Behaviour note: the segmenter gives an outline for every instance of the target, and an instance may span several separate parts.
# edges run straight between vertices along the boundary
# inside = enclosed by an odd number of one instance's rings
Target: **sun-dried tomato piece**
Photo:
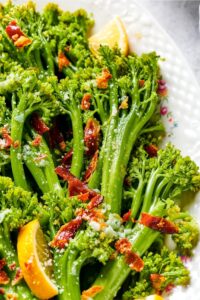
[[[145,80],[139,80],[139,87],[144,87],[145,83]]]
[[[33,41],[29,38],[25,36],[20,36],[14,43],[15,46],[19,48],[22,48],[26,46],[31,44],[32,42]]]
[[[99,206],[103,201],[103,196],[100,194],[98,194],[92,198],[90,202],[87,206],[87,209],[90,210]]]
[[[0,260],[0,269],[1,271],[4,267],[4,265],[5,267],[7,263],[6,262],[5,258],[1,259]]]
[[[119,239],[115,244],[115,247],[117,251],[121,254],[124,254],[128,252],[129,251],[131,251],[132,247],[131,243],[130,242],[127,238],[121,238],[123,239]]]
[[[68,151],[64,156],[61,161],[61,163],[67,167],[70,167],[71,165],[73,154],[73,149],[72,149]]]
[[[10,280],[6,272],[2,270],[0,272],[0,285],[4,285],[8,284]]]
[[[32,142],[31,145],[35,147],[38,147],[41,143],[42,139],[43,138],[39,135],[38,134]]]
[[[102,74],[98,77],[97,78],[96,80],[97,86],[99,89],[106,89],[108,86],[108,81],[112,78],[112,74],[110,72],[107,68],[105,68],[102,70]]]
[[[49,140],[51,148],[55,148],[55,147],[59,146],[59,148],[63,151],[65,150],[66,146],[63,134],[62,133],[59,129],[58,123],[56,121],[51,129],[50,128],[49,135]]]
[[[12,286],[13,286],[19,283],[23,278],[22,270],[19,268],[18,268],[15,275],[14,279],[12,281]]]
[[[97,150],[93,156],[86,171],[84,175],[84,178],[83,178],[85,182],[88,182],[90,177],[94,172],[96,170],[98,161],[98,157],[99,151]]]
[[[16,268],[16,263],[14,262],[8,266],[9,270],[14,271]]]
[[[162,233],[168,234],[172,234],[180,232],[179,231],[179,229],[173,222],[169,221],[166,219],[158,216],[154,216],[147,213],[142,213],[141,220],[139,221],[140,223],[141,224],[150,228],[154,230],[156,230]]]
[[[42,119],[37,113],[35,113],[32,115],[31,122],[32,126],[37,133],[41,135],[42,135],[46,132],[49,131],[49,128]]]
[[[0,295],[4,295],[5,293],[5,289],[0,287]]]
[[[83,221],[82,218],[78,217],[77,217],[61,227],[55,236],[51,244],[52,247],[64,248],[75,235],[77,231],[80,227]]]
[[[136,253],[132,251],[129,251],[125,253],[125,260],[127,264],[128,264],[130,268],[138,272],[141,272],[143,270],[144,266],[144,262],[137,253]]]
[[[162,289],[162,285],[165,281],[166,280],[164,276],[159,274],[151,274],[150,276],[150,280],[153,287],[156,291],[160,291]]]
[[[1,134],[3,138],[4,139],[0,139],[0,149],[6,149],[10,148],[10,147],[13,143],[13,141],[11,137],[8,132],[7,128],[5,127],[4,126],[1,130]]]
[[[129,211],[125,213],[122,217],[123,222],[127,222],[130,221],[131,211],[130,209]]]
[[[61,52],[63,51],[59,52],[58,57],[58,64],[59,72],[62,72],[63,68],[67,67],[68,65],[69,67],[70,62],[63,52]]]
[[[92,118],[89,118],[87,122],[85,127],[84,134],[84,139],[85,145],[87,148],[87,152],[86,150],[87,155],[92,155],[97,151],[99,146],[100,132],[100,126],[98,121]]]
[[[18,26],[16,21],[14,20],[12,20],[8,25],[5,30],[10,39],[14,40],[12,39],[14,38],[12,37],[17,35],[19,39],[20,36],[24,36],[24,34],[21,30],[19,26]]]
[[[162,97],[166,97],[168,93],[167,86],[167,85],[165,81],[166,80],[158,80],[158,87],[157,91],[158,95]]]
[[[125,260],[127,264],[128,264],[130,268],[138,272],[141,272],[144,267],[144,262],[137,253],[136,253],[132,251],[132,245],[130,241],[126,238],[122,238],[115,243],[115,247],[118,253],[125,255]]]
[[[83,97],[81,101],[81,109],[84,110],[89,110],[90,106],[90,100],[92,96],[90,95],[92,94],[87,93],[83,95]]]
[[[81,296],[81,300],[89,300],[95,296],[97,294],[103,290],[103,288],[104,287],[95,285],[93,286],[87,290],[85,290],[83,291]]]
[[[173,292],[172,291],[175,287],[176,286],[172,283],[170,283],[165,287],[164,291],[169,294],[169,293]]]
[[[68,169],[64,166],[58,166],[55,170],[57,175],[58,175],[68,182],[69,197],[74,196],[75,196],[87,193],[89,193],[89,199],[91,199],[97,195],[97,192],[94,191],[88,188],[87,185],[77,178],[70,173]]]
[[[150,145],[146,145],[144,148],[146,152],[147,152],[150,157],[156,157],[157,156],[158,148],[157,146],[153,144],[148,144]]]
[[[89,200],[89,192],[86,192],[86,193],[78,195],[77,198],[83,202],[85,202]]]

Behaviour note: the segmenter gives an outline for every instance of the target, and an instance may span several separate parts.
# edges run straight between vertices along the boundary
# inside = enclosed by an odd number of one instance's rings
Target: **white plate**
[[[168,84],[169,95],[167,103],[162,104],[167,107],[168,113],[163,118],[168,131],[168,140],[172,141],[184,154],[189,155],[200,165],[200,88],[191,70],[180,51],[172,40],[165,31],[147,11],[132,0],[75,0],[66,2],[66,0],[58,0],[57,3],[64,9],[74,10],[81,7],[93,13],[96,24],[94,29],[96,30],[109,21],[113,16],[118,15],[122,18],[128,33],[131,51],[132,50],[139,54],[143,52],[155,51],[166,60],[160,63],[163,75]],[[194,257],[188,266],[191,271],[191,284],[186,288],[176,288],[173,293],[169,298],[171,300],[186,300],[191,299],[200,300],[200,294],[199,282],[200,274],[200,255],[198,255],[200,248],[200,243],[196,249]],[[200,193],[196,198],[194,203],[189,208],[193,215],[197,218],[200,224]],[[51,0],[41,0],[35,1],[40,9]],[[19,0],[14,3],[23,3],[23,0]]]

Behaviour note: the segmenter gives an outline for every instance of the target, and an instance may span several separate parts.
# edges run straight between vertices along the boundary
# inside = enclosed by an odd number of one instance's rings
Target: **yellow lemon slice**
[[[53,267],[51,254],[46,241],[38,220],[35,220],[30,222],[21,228],[18,237],[17,245],[18,257],[21,270],[25,280],[27,284],[35,296],[36,296],[40,299],[48,299],[58,294],[58,290],[55,284],[53,283],[52,278]]]
[[[164,298],[159,295],[152,295],[148,296],[144,298],[136,299],[137,300],[164,300]]]
[[[128,39],[126,31],[124,25],[119,17],[117,16],[100,30],[100,31],[89,38],[89,46],[93,54],[96,55],[98,54],[98,50],[101,44],[102,45],[106,45],[112,48],[116,47],[116,46],[120,48],[123,54],[127,55],[128,53]]]

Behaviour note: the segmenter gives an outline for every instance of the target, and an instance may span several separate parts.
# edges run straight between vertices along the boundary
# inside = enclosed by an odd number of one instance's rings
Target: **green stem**
[[[20,186],[26,190],[30,190],[29,189],[25,176],[22,157],[22,146],[21,148],[23,130],[25,118],[23,112],[25,111],[26,105],[25,97],[23,97],[19,103],[18,107],[13,111],[11,123],[11,137],[14,142],[18,141],[19,145],[19,146],[15,148],[14,146],[11,146],[10,154],[11,158],[11,165],[14,179],[16,186]]]
[[[84,137],[82,119],[81,113],[79,109],[80,108],[75,107],[71,113],[72,124],[73,136],[73,154],[72,161],[71,170],[70,170],[73,175],[77,177],[80,177],[81,172],[83,163],[84,147]],[[75,104],[76,106],[78,105],[76,104]]]

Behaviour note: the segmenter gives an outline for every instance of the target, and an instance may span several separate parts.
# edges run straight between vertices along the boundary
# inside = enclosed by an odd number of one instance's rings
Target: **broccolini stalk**
[[[180,153],[180,151],[176,149],[169,143],[166,148],[158,151],[158,156],[150,159],[145,153],[145,151],[140,148],[138,157],[133,160],[131,171],[131,175],[136,185],[135,191],[133,193],[132,216],[136,216],[140,212],[148,212],[152,215],[161,216],[168,216],[168,209],[169,201],[167,200],[169,197],[174,198],[181,194],[184,191],[188,190],[197,191],[200,187],[200,178],[198,168],[192,160],[187,157],[183,158]],[[123,256],[119,256],[115,261],[107,263],[107,264],[102,270],[98,278],[94,283],[94,285],[99,285],[103,288],[101,292],[95,296],[95,299],[113,299],[119,289],[127,277],[131,270],[126,263]],[[159,231],[153,230],[140,224],[134,226],[129,237],[132,245],[132,249],[141,256],[145,253],[159,234]],[[175,203],[169,203],[173,207]],[[170,186],[167,190],[166,194],[166,187]],[[140,190],[142,185],[142,191]]]
[[[62,80],[59,86],[59,91],[58,91],[60,99],[61,100],[71,119],[72,124],[73,136],[73,154],[71,168],[71,173],[77,177],[80,177],[81,172],[83,164],[84,144],[83,123],[80,106],[81,101],[79,91],[80,86],[78,82],[75,78],[70,80],[66,78],[66,79]]]
[[[24,127],[25,122],[28,116],[30,116],[33,112],[37,111],[41,111],[49,118],[56,113],[59,113],[60,106],[54,94],[54,83],[57,79],[53,77],[49,77],[46,82],[42,81],[45,78],[40,77],[42,80],[37,77],[37,73],[33,70],[25,70],[21,69],[20,75],[16,74],[12,76],[12,74],[8,77],[7,81],[13,81],[13,76],[15,81],[15,86],[13,85],[10,90],[8,86],[7,92],[15,93],[16,95],[15,101],[13,105],[13,109],[11,123],[11,137],[13,141],[13,145],[11,147],[11,162],[12,170],[15,181],[17,185],[22,187],[25,189],[29,189],[25,176],[24,172],[22,152],[22,138]],[[0,93],[5,94],[5,85],[0,91]],[[20,88],[18,87],[20,82]],[[3,85],[3,82],[0,83]]]
[[[0,200],[0,258],[5,259],[6,263],[5,269],[8,279],[8,283],[3,286],[5,297],[9,292],[9,294],[16,295],[22,299],[36,299],[32,294],[30,290],[27,286],[22,278],[14,285],[13,283],[16,278],[16,274],[19,267],[16,249],[11,239],[11,233],[18,229],[26,223],[32,220],[38,214],[39,208],[37,197],[19,187],[15,187],[13,183],[10,178],[6,177],[0,177],[0,187],[1,191]]]

